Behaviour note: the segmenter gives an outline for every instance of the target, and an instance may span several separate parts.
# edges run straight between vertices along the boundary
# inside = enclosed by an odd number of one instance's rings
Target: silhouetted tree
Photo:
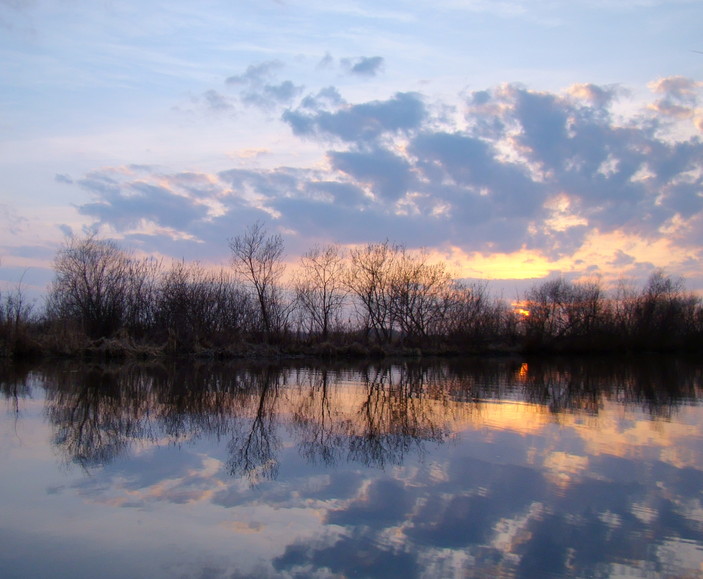
[[[299,269],[294,281],[294,289],[297,303],[309,321],[310,331],[318,333],[323,340],[327,340],[332,325],[336,320],[344,305],[347,292],[345,281],[346,268],[343,254],[338,245],[329,245],[325,247],[315,246],[301,257]]]
[[[360,318],[367,334],[372,334],[379,343],[390,343],[393,334],[394,316],[392,297],[392,277],[400,247],[386,242],[369,244],[364,247],[351,250],[347,284],[350,291],[357,300],[355,304]]]
[[[430,336],[437,333],[448,311],[452,280],[443,263],[430,264],[425,254],[413,255],[408,253],[404,247],[397,247],[391,275],[391,285],[390,289],[392,317],[396,322],[403,339],[409,339],[419,344],[427,341]]]
[[[283,308],[281,292],[278,283],[285,269],[283,261],[284,244],[280,234],[268,235],[263,223],[257,221],[241,235],[233,238],[228,242],[232,253],[232,262],[235,272],[244,279],[251,283],[259,306],[262,324],[266,336],[269,340],[274,333],[281,330],[286,313]]]
[[[112,241],[102,240],[93,235],[81,238],[68,238],[64,245],[58,252],[54,260],[55,278],[50,291],[49,302],[55,314],[62,318],[76,320],[89,337],[94,338],[111,335],[120,328],[124,321],[128,293],[130,289],[132,270],[130,257]]]
[[[546,281],[534,287],[527,293],[525,303],[530,315],[525,318],[526,336],[530,347],[554,346],[559,340],[562,347],[583,347],[589,336],[595,336],[598,325],[602,322],[603,300],[603,293],[599,283],[594,281],[576,283],[559,278]]]

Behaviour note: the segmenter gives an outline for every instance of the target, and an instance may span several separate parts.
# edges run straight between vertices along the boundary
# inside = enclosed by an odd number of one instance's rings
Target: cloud
[[[410,499],[404,488],[398,481],[381,479],[372,481],[362,496],[353,501],[349,505],[342,509],[328,511],[326,523],[347,526],[371,525],[376,526],[388,526],[401,523],[412,506]]]
[[[234,75],[227,78],[226,83],[233,86],[243,86],[247,87],[256,86],[261,86],[275,77],[275,73],[284,67],[283,62],[276,60],[272,60],[256,64],[250,65],[245,72],[239,75]]]
[[[3,223],[3,228],[7,231],[14,235],[20,234],[28,223],[28,219],[17,212],[14,206],[3,203],[0,203],[0,223]]]
[[[212,493],[218,487],[219,462],[204,455],[173,448],[155,447],[144,454],[126,457],[93,470],[91,477],[82,480],[72,485],[82,498],[95,503],[127,508],[146,508],[155,503],[164,502],[176,504],[185,504],[211,499]]]
[[[229,99],[220,93],[214,90],[209,90],[203,93],[202,98],[209,110],[213,112],[221,112],[233,109],[233,106]]]
[[[328,52],[326,52],[324,57],[320,60],[317,66],[318,69],[327,69],[333,66],[334,60],[333,56]]]
[[[80,185],[86,189],[100,195],[100,200],[82,205],[79,210],[82,214],[94,217],[103,223],[108,222],[122,229],[134,227],[144,220],[166,227],[171,227],[178,230],[186,230],[194,221],[205,218],[207,209],[191,200],[176,194],[168,188],[137,180],[119,184],[93,176],[92,178],[81,180]]]
[[[649,85],[654,93],[663,95],[663,96],[652,104],[652,108],[660,115],[674,119],[684,119],[693,118],[698,115],[703,119],[703,114],[698,108],[699,96],[703,83],[679,76],[673,76],[659,79]]]
[[[54,178],[54,179],[57,183],[68,184],[73,184],[73,180],[69,175],[63,174],[56,174]]]
[[[220,246],[239,228],[261,218],[283,233],[295,251],[304,252],[307,240],[359,243],[389,238],[400,242],[488,254],[526,252],[554,261],[574,257],[599,238],[638,240],[638,248],[667,241],[688,252],[689,261],[701,255],[699,226],[703,218],[703,141],[691,133],[692,116],[664,122],[652,106],[646,104],[626,116],[613,110],[627,94],[617,87],[577,84],[560,93],[533,90],[517,85],[502,85],[466,95],[462,123],[449,123],[446,115],[436,113],[445,103],[429,103],[418,93],[399,93],[387,99],[348,104],[334,86],[304,96],[297,107],[286,110],[280,119],[298,136],[320,147],[323,162],[307,166],[223,170],[216,174],[186,173],[163,174],[151,167],[108,168],[88,174],[78,183],[95,197],[79,211],[134,238],[152,234],[163,246],[189,244],[210,243]],[[294,98],[295,85],[269,83],[278,66],[270,65],[249,69],[237,82],[260,83],[258,96],[271,102]],[[701,87],[693,81],[672,77],[653,84],[654,101],[669,97],[695,110]],[[631,250],[614,248],[594,266],[635,268],[642,259]],[[162,228],[162,233],[138,225],[145,220]]]
[[[241,102],[246,105],[259,107],[266,110],[274,108],[279,105],[290,104],[303,90],[302,86],[295,85],[292,81],[288,80],[277,82],[278,71],[284,68],[283,63],[277,60],[273,60],[254,65],[250,65],[243,74],[231,76],[226,79],[226,84],[230,87],[238,89]]]
[[[307,95],[301,102],[300,107],[303,109],[309,109],[315,111],[326,110],[329,108],[335,109],[346,103],[342,98],[338,90],[335,87],[331,86],[320,90],[314,95]]]
[[[407,160],[384,149],[379,149],[366,152],[332,152],[328,154],[332,167],[350,177],[356,183],[367,184],[371,191],[380,198],[390,200],[395,200],[403,196],[407,191],[412,179],[410,173],[410,165]]]
[[[358,76],[374,77],[378,75],[384,64],[384,59],[379,56],[372,57],[345,58],[341,60],[341,67],[350,74]]]
[[[310,112],[306,109],[301,109],[286,111],[282,117],[297,136],[334,136],[348,142],[367,143],[375,140],[387,133],[398,133],[414,130],[420,127],[427,114],[423,101],[417,93],[397,93],[394,97],[385,101],[375,101],[354,105],[331,112],[322,110]]]
[[[350,577],[355,575],[371,578],[398,577],[419,577],[421,572],[418,555],[402,549],[393,549],[373,540],[374,538],[363,535],[358,536],[343,537],[332,544],[321,542],[311,544],[297,543],[287,546],[284,553],[272,561],[276,571],[292,570],[294,576],[303,576],[305,570],[312,568],[318,569],[323,568],[329,569],[335,576]]]
[[[294,85],[291,81],[285,81],[276,85],[264,85],[257,91],[252,90],[241,94],[241,99],[245,104],[252,105],[267,109],[272,108],[278,104],[288,104],[303,91],[303,87]]]

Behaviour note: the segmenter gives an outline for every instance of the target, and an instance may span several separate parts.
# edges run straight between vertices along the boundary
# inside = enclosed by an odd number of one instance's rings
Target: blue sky
[[[703,290],[703,104],[702,3],[684,0],[547,1],[543,0],[392,2],[279,1],[245,2],[0,0],[0,290],[22,281],[38,292],[51,278],[51,258],[66,235],[93,229],[139,254],[228,264],[227,240],[258,219],[284,236],[290,262],[316,243],[357,244],[387,239],[426,250],[448,264],[457,277],[488,278],[509,292],[533,279],[562,274],[575,279],[599,275],[608,283],[621,277],[643,280],[656,266],[687,278],[691,289]]]

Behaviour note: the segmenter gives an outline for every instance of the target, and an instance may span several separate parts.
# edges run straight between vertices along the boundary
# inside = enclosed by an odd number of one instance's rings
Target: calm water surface
[[[509,360],[340,367],[247,366],[238,364],[64,365],[6,369],[0,373],[0,577],[193,577],[202,578],[403,577],[703,577],[703,366],[688,360],[639,360],[544,362]]]

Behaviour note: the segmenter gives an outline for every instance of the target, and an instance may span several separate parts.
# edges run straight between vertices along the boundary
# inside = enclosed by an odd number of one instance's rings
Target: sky
[[[456,278],[483,279],[511,298],[539,279],[557,276],[575,280],[600,278],[607,286],[625,278],[642,283],[656,267],[687,280],[687,288],[703,293],[703,4],[698,0],[461,0],[407,1],[263,0],[256,2],[213,0],[0,0],[0,291],[22,286],[40,294],[53,277],[52,260],[66,237],[94,231],[140,256],[193,260],[218,266],[230,264],[228,241],[257,221],[283,237],[290,265],[316,244],[338,243],[348,247],[387,240],[426,251],[432,259],[443,261]]]

